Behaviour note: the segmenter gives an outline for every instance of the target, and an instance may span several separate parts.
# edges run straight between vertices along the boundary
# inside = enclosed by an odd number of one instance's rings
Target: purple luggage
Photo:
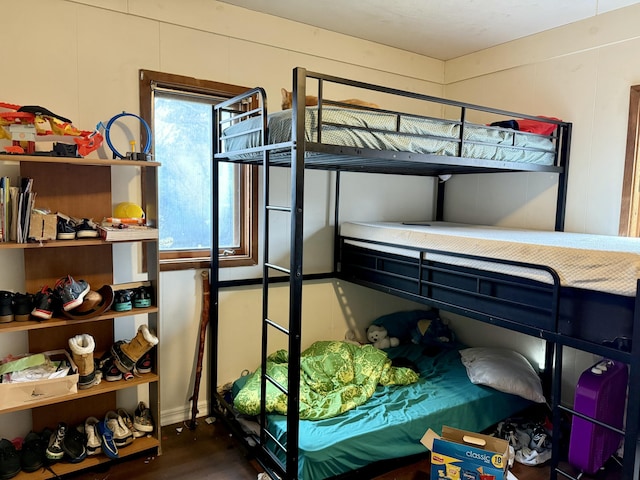
[[[626,396],[628,375],[627,364],[610,360],[603,360],[581,373],[575,392],[574,410],[589,417],[593,418],[622,430]],[[569,449],[569,463],[587,474],[593,474],[600,469],[619,447],[622,439],[622,435],[573,415]]]

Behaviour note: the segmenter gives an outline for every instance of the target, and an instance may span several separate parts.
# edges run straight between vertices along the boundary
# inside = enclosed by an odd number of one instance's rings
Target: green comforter
[[[310,420],[324,419],[336,416],[366,402],[375,392],[377,385],[406,385],[418,381],[418,374],[409,368],[393,367],[386,353],[370,345],[360,346],[346,342],[334,341],[320,341],[313,344],[301,354],[300,418]],[[239,412],[248,415],[258,415],[260,410],[260,368],[250,375],[245,384],[234,399],[234,405]],[[288,353],[284,350],[279,350],[268,357],[266,373],[282,385],[287,387]],[[266,409],[268,413],[287,414],[287,396],[267,381]]]

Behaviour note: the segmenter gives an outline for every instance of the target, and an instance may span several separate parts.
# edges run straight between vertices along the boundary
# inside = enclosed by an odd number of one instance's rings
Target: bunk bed
[[[457,226],[442,224],[445,182],[437,182],[437,201],[433,221],[423,225],[377,225],[341,224],[339,219],[340,171],[436,176],[457,174],[509,172],[552,172],[557,174],[557,202],[553,243],[563,235],[571,124],[555,119],[541,118],[362,83],[296,68],[293,75],[293,109],[267,116],[265,90],[258,88],[216,106],[213,177],[219,161],[263,165],[265,232],[263,275],[262,391],[274,381],[265,374],[267,338],[272,329],[289,334],[289,375],[286,385],[275,385],[287,394],[288,416],[275,420],[261,410],[258,425],[277,425],[277,429],[259,428],[251,438],[251,448],[267,471],[281,478],[298,478],[300,462],[298,446],[304,443],[299,421],[299,402],[302,311],[302,230],[305,168],[336,171],[335,258],[332,276],[475,319],[547,340],[545,369],[555,428],[559,428],[562,414],[583,416],[561,403],[563,347],[568,346],[630,364],[628,406],[640,403],[640,329],[632,328],[639,320],[637,272],[631,265],[623,289],[590,285],[589,281],[567,282],[567,272],[543,255],[540,242],[528,239],[522,250],[537,255],[518,254],[509,258],[486,249],[472,252],[464,241],[458,250],[449,248],[452,238],[415,244],[371,232],[404,228],[424,230]],[[423,104],[434,105],[449,116],[441,120],[412,113],[358,107],[324,99],[323,92],[328,83],[364,89]],[[291,238],[289,266],[271,264],[268,246],[269,216],[275,212],[290,214]],[[640,421],[638,409],[627,408],[625,429],[623,479],[637,478],[639,460],[635,451]],[[268,317],[269,288],[284,275],[289,284],[289,323],[286,329]],[[273,165],[291,169],[291,204],[286,207],[269,204],[269,169]],[[242,437],[247,438],[227,396],[212,391],[211,409]],[[210,386],[217,385],[217,308],[211,310]],[[554,127],[543,134],[520,132],[513,128],[519,119]],[[572,476],[559,467],[559,432],[554,432],[551,476]],[[639,253],[621,241],[614,253],[624,257],[620,262],[635,265]],[[216,307],[218,290],[226,284],[219,282],[217,255],[212,255],[212,290]],[[318,95],[318,107],[305,107],[306,94]],[[214,208],[213,252],[217,252],[217,212]],[[504,239],[489,238],[488,242],[505,243]],[[578,243],[589,236],[575,236]],[[214,199],[218,189],[214,181]],[[607,329],[601,326],[606,317]]]

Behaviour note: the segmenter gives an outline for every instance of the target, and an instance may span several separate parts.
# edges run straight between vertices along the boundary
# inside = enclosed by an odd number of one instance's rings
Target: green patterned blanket
[[[390,360],[385,352],[370,345],[361,346],[339,341],[320,341],[313,344],[301,354],[300,418],[310,420],[324,419],[336,416],[366,402],[374,393],[377,385],[406,385],[418,381],[418,374],[409,368],[391,366]],[[258,415],[260,408],[260,369],[257,369],[248,379],[234,400],[234,406],[241,413],[249,415]],[[282,385],[287,387],[288,353],[284,350],[279,350],[268,357],[266,373]],[[287,396],[268,382],[267,387],[266,409],[268,413],[287,414]]]

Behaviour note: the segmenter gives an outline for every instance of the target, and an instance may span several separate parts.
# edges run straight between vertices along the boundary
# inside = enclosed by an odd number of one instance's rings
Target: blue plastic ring
[[[123,112],[112,117],[108,122],[105,128],[105,139],[109,147],[112,151],[115,156],[121,159],[126,158],[118,152],[115,148],[111,142],[110,137],[110,128],[115,121],[120,118],[124,116],[131,116],[138,119],[142,124],[146,131],[147,136],[147,140],[145,145],[142,151],[143,154],[148,154],[150,150],[151,142],[151,130],[147,122],[141,117],[135,114],[122,111]]]

